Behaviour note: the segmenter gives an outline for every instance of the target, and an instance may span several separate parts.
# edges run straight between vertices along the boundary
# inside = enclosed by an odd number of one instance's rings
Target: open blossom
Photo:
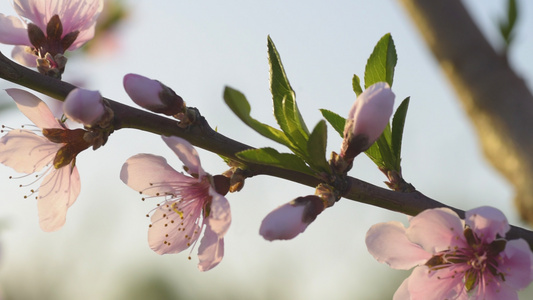
[[[350,110],[345,124],[344,135],[340,156],[349,162],[356,156],[370,147],[380,136],[386,127],[392,114],[395,96],[390,87],[386,82],[379,82],[372,85],[359,95]]]
[[[402,284],[394,295],[394,299],[518,299],[516,291],[527,287],[533,279],[533,255],[528,245],[523,239],[507,240],[503,238],[510,227],[504,215],[497,209],[486,206],[467,211],[465,221],[461,220],[453,210],[444,208],[426,210],[411,219],[408,229],[398,222],[381,223],[371,227],[367,234],[366,243],[369,251],[378,261],[387,263],[394,269],[409,269],[415,267],[412,273]]]
[[[14,0],[13,5],[20,18],[0,14],[0,43],[15,45],[12,55],[19,63],[32,67],[49,68],[46,70],[63,69],[66,62],[62,54],[67,50],[74,50],[80,47],[94,36],[96,20],[103,9],[103,0]]]
[[[53,231],[62,227],[65,222],[67,209],[74,203],[80,191],[80,177],[75,162],[76,155],[90,146],[83,138],[85,131],[81,129],[70,130],[55,118],[45,103],[35,96],[25,91],[17,89],[7,89],[7,93],[14,99],[19,109],[38,127],[42,130],[43,137],[30,130],[11,130],[0,139],[0,163],[12,168],[17,172],[29,174],[40,172],[37,177],[42,179],[40,187],[36,190],[31,190],[31,194],[38,194],[37,198],[40,227],[45,231]]]
[[[198,251],[199,262],[198,267],[201,271],[206,271],[216,266],[222,259],[224,252],[224,237],[231,223],[231,216],[229,203],[225,197],[217,192],[211,176],[205,172],[201,166],[198,154],[191,144],[185,140],[177,137],[163,137],[164,141],[176,154],[185,165],[188,176],[173,169],[163,157],[149,154],[138,154],[128,159],[122,168],[120,176],[124,183],[145,195],[155,197],[165,197],[164,202],[158,205],[151,217],[152,222],[148,231],[148,241],[152,250],[159,254],[178,253],[196,244],[202,231],[204,231]]]

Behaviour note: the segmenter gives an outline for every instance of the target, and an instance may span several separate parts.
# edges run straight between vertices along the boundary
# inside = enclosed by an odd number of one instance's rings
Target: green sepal
[[[512,41],[514,36],[514,30],[518,16],[518,10],[516,0],[508,0],[507,13],[506,19],[500,20],[499,27],[500,33],[507,47],[509,47]]]
[[[325,119],[329,122],[332,127],[338,132],[341,137],[342,138],[343,138],[346,119],[335,113],[325,109],[320,109],[320,111]]]
[[[276,150],[268,147],[266,148],[254,149],[246,150],[236,153],[237,157],[244,160],[248,162],[265,165],[271,165],[286,169],[295,171],[313,176],[315,172],[309,168],[301,158],[293,154],[287,153],[280,153]]]
[[[352,81],[352,86],[354,91],[357,97],[358,96],[363,92],[363,91],[361,87],[360,78],[358,76],[354,74]]]
[[[273,98],[274,115],[281,129],[292,142],[301,152],[305,152],[307,141],[309,137],[309,131],[301,115],[296,103],[295,97],[295,93],[289,82],[281,61],[279,54],[272,40],[269,35],[267,44],[268,48],[268,55],[270,70],[270,87]]]
[[[230,87],[226,87],[223,96],[226,103],[235,114],[246,124],[260,134],[270,139],[287,146],[292,149],[294,146],[290,140],[287,137],[284,132],[270,126],[262,123],[256,120],[250,116],[251,108],[245,96],[240,92]]]
[[[315,170],[330,173],[330,168],[327,160],[326,159],[327,133],[327,125],[325,121],[321,119],[318,123],[313,130],[310,136],[308,141],[307,148],[308,157],[306,160],[309,165]]]
[[[364,78],[365,80],[365,89],[374,84],[380,82],[387,82],[392,88],[394,71],[397,61],[397,54],[392,36],[388,33],[379,40],[368,60],[366,65]]]

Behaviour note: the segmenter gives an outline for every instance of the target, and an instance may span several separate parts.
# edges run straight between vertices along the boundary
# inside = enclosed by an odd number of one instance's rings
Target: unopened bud
[[[349,112],[344,131],[344,138],[342,143],[340,156],[345,160],[350,161],[360,153],[368,149],[380,136],[386,127],[392,114],[395,96],[386,82],[379,82],[369,87],[362,93],[357,98]]]
[[[162,113],[170,116],[174,116],[185,112],[186,107],[182,98],[173,91],[173,90],[159,82],[137,74],[128,74],[124,76],[123,83],[125,90],[129,96],[136,104],[153,112],[158,113]]]
[[[70,119],[74,121],[90,127],[100,122],[107,112],[102,97],[98,91],[91,91],[79,88],[76,88],[68,94],[63,105],[64,114]]]
[[[277,208],[267,215],[262,222],[260,229],[260,233],[265,239],[270,241],[275,240],[283,240],[292,239],[305,230],[309,224],[315,220],[318,215],[325,209],[324,201],[319,196],[313,195],[303,197],[299,197],[290,202],[283,205]]]

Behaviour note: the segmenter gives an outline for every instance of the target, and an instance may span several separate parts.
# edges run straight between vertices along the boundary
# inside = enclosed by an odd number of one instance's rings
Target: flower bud
[[[364,92],[359,95],[351,108],[346,121],[344,132],[344,138],[342,143],[340,156],[345,160],[350,161],[360,153],[368,149],[380,136],[386,127],[392,114],[395,95],[391,90],[389,85],[384,82],[379,82],[367,88]]]
[[[100,122],[106,113],[106,109],[101,94],[97,91],[91,91],[79,88],[76,88],[69,93],[64,102],[63,107],[64,114],[70,119],[74,121],[90,127],[95,125]]]
[[[321,213],[325,208],[323,200],[319,197],[315,195],[310,195],[303,197],[299,197],[290,202],[283,205],[277,208],[267,215],[262,222],[260,229],[260,233],[265,239],[270,241],[279,239],[284,240],[292,239],[307,228],[308,225],[316,219],[317,215]]]
[[[140,75],[130,73],[124,76],[123,83],[126,92],[129,96],[136,104],[153,112],[158,113],[162,113],[166,115],[173,116],[185,112],[185,104],[182,98],[173,91],[173,90],[159,82]]]

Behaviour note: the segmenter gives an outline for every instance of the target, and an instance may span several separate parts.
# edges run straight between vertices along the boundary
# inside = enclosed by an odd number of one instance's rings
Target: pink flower
[[[380,136],[386,127],[392,114],[395,96],[386,82],[379,82],[367,88],[363,93],[361,93],[357,98],[350,110],[345,125],[343,142],[341,148],[341,155],[345,160],[350,161],[356,156],[370,147]]]
[[[103,9],[103,0],[14,0],[13,4],[17,13],[25,22],[12,16],[6,16],[0,13],[0,43],[17,45],[13,51],[12,55],[18,62],[31,67],[38,66],[36,59],[46,59],[51,66],[60,68],[64,66],[56,54],[62,54],[67,50],[74,50],[80,47],[94,36],[96,20]]]
[[[40,136],[29,130],[11,130],[0,139],[0,163],[10,167],[21,173],[32,174],[36,172],[42,172],[36,177],[43,178],[39,190],[31,190],[31,194],[37,194],[40,227],[45,231],[55,231],[62,227],[65,222],[67,209],[74,203],[80,191],[80,178],[75,162],[76,155],[90,146],[83,138],[85,131],[81,129],[70,130],[66,128],[64,124],[56,120],[46,104],[33,95],[25,91],[17,89],[7,89],[7,93],[14,99],[18,107],[35,125],[41,129],[44,136]]]
[[[405,280],[395,294],[393,299],[518,299],[516,291],[527,287],[533,279],[533,255],[527,243],[522,239],[508,241],[503,238],[510,227],[504,215],[497,209],[485,206],[468,211],[464,222],[452,210],[444,208],[426,210],[411,219],[408,229],[398,222],[381,223],[371,227],[367,234],[366,243],[369,251],[378,261],[387,263],[394,269],[408,269],[415,267],[410,277]]]
[[[202,169],[197,152],[190,143],[183,139],[176,137],[163,137],[164,141],[177,155],[184,164],[186,170],[190,176],[178,172],[168,165],[163,157],[147,154],[138,154],[128,159],[122,168],[120,177],[124,183],[143,194],[153,197],[163,196],[166,200],[156,208],[151,218],[152,223],[148,231],[148,241],[152,250],[159,254],[178,253],[188,248],[196,243],[201,233],[205,229],[198,251],[199,262],[198,267],[201,271],[206,271],[216,266],[222,259],[224,252],[224,237],[231,223],[231,216],[229,204],[225,197],[216,192],[211,176]]]
[[[76,122],[89,126],[94,126],[105,116],[106,111],[101,94],[97,91],[92,91],[79,88],[76,88],[69,93],[64,102],[63,107],[63,111],[68,118]]]
[[[267,215],[262,222],[260,229],[260,233],[265,239],[270,241],[275,240],[287,240],[296,237],[298,234],[303,232],[311,222],[313,222],[316,218],[325,208],[323,200],[319,197],[315,195],[309,195],[311,196],[299,197],[290,202],[278,207]]]
[[[162,113],[170,116],[174,116],[184,112],[186,107],[182,98],[173,91],[173,90],[159,82],[140,75],[130,73],[124,76],[123,83],[125,90],[131,99],[138,105],[151,111],[158,113]]]

